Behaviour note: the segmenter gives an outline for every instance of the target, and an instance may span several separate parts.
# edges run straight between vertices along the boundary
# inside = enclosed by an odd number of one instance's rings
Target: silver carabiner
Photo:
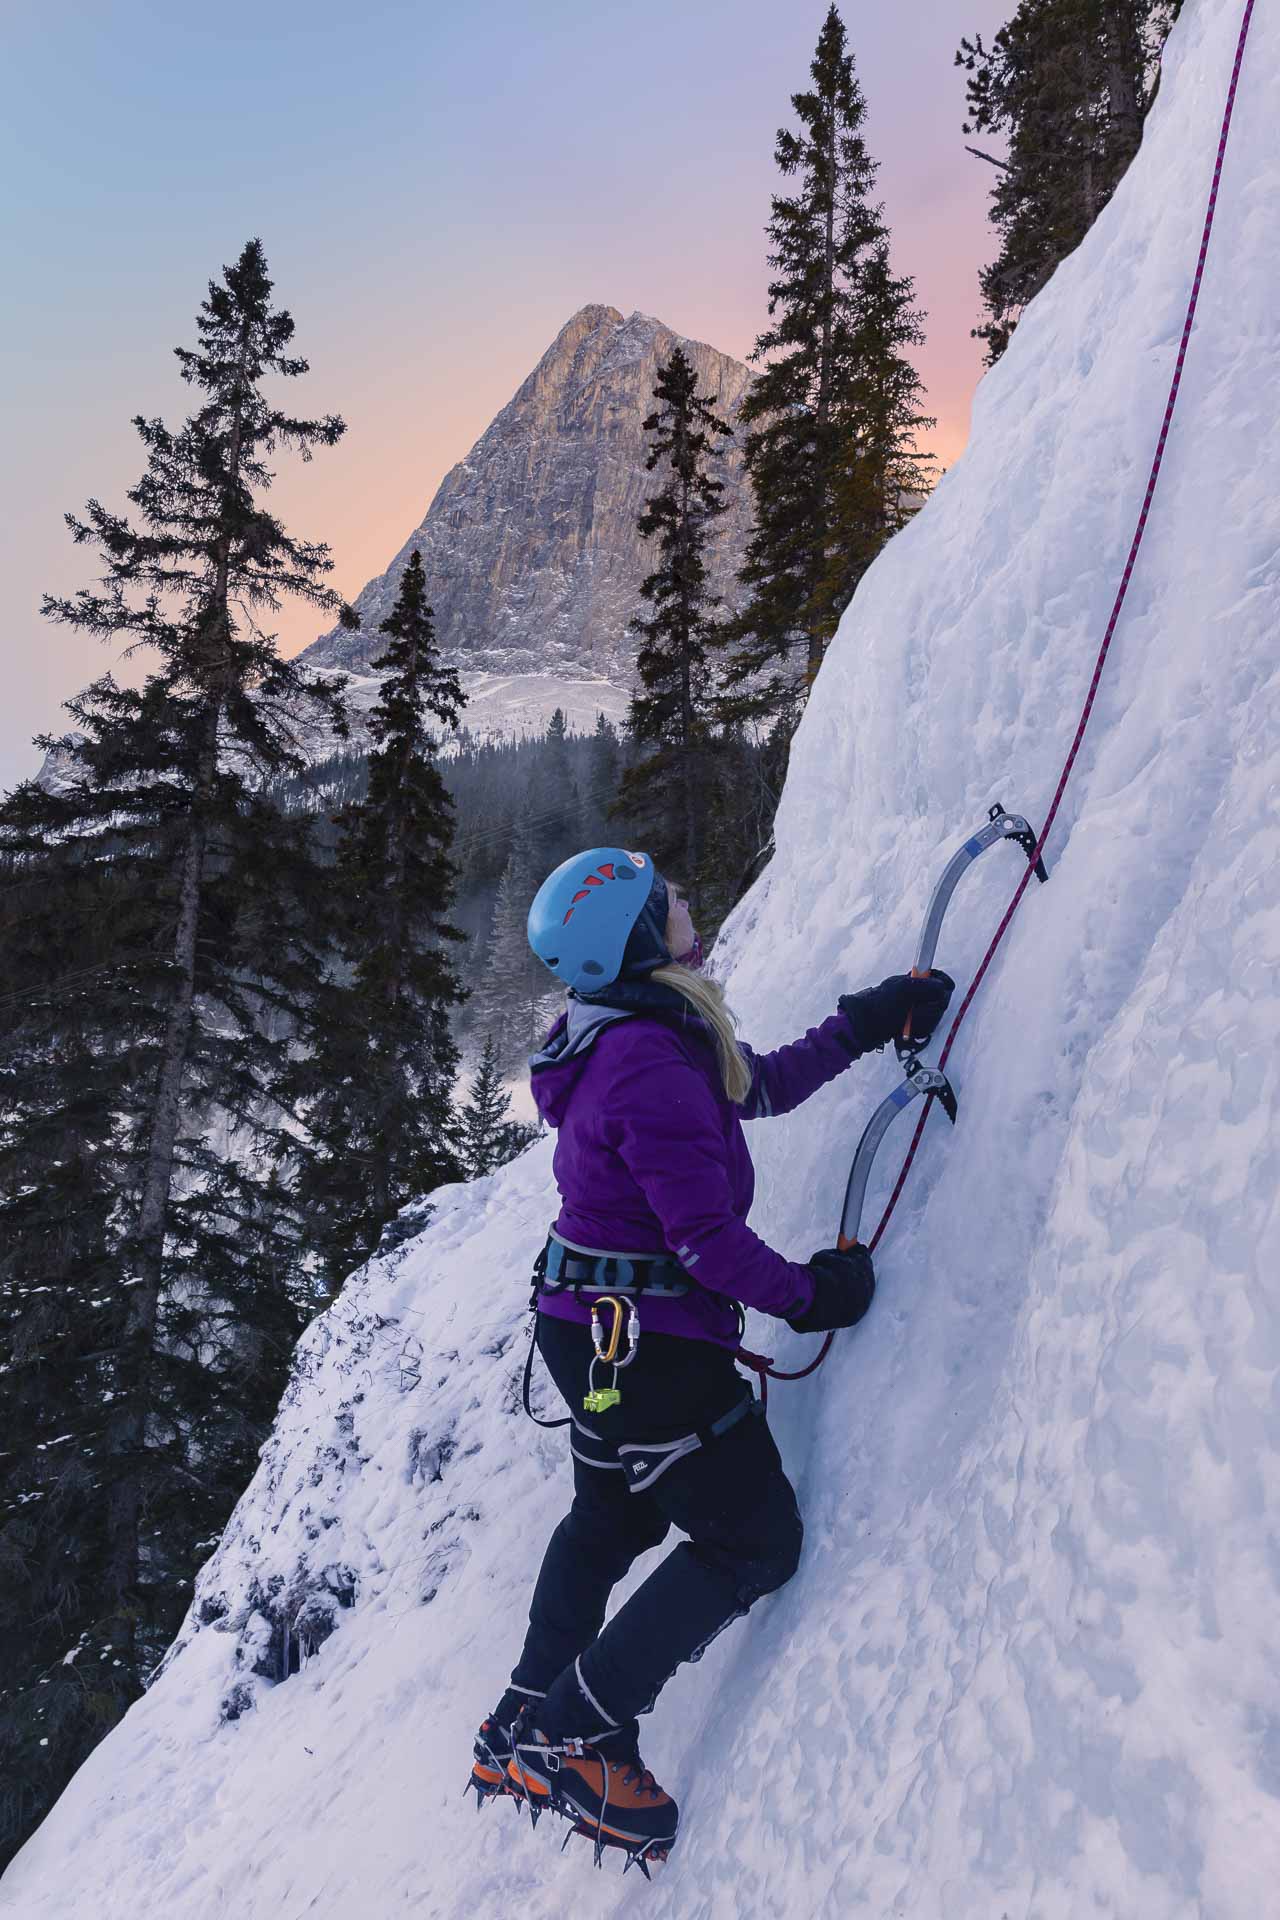
[[[629,1302],[626,1323],[627,1349],[618,1357],[623,1324],[623,1302],[615,1296],[606,1295],[591,1304],[591,1332],[594,1355],[589,1367],[588,1390],[584,1400],[584,1411],[603,1412],[620,1403],[621,1395],[616,1383],[619,1371],[632,1363],[637,1355],[641,1328],[637,1302],[633,1299]],[[593,1379],[597,1364],[612,1365],[613,1383],[609,1388],[597,1388]],[[607,1305],[613,1309],[613,1323],[607,1342],[600,1316],[600,1308]]]

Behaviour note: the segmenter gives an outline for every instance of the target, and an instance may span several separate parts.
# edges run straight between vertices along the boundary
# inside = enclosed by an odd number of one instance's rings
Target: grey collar
[[[633,1009],[586,1004],[571,994],[567,1001],[565,1026],[557,1032],[542,1050],[528,1059],[531,1072],[550,1065],[562,1063],[589,1050],[602,1030],[617,1021],[633,1017]]]

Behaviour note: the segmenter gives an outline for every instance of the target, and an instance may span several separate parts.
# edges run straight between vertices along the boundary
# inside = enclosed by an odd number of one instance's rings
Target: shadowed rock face
[[[362,669],[385,645],[376,628],[391,610],[404,565],[415,546],[422,549],[441,648],[457,666],[498,672],[567,674],[627,681],[636,646],[626,627],[639,605],[639,585],[656,560],[655,549],[636,532],[637,518],[662,475],[645,471],[647,449],[643,421],[652,409],[657,369],[680,343],[697,369],[699,388],[732,427],[751,376],[745,365],[705,345],[685,340],[650,316],[589,304],[568,322],[541,361],[464,460],[446,476],[421,523],[382,575],[369,582],[357,600],[363,631],[352,635],[335,628],[314,643],[304,656],[313,664]],[[720,466],[730,510],[719,523],[710,558],[711,580],[730,608],[738,605],[735,577],[751,524],[751,503],[737,434]]]

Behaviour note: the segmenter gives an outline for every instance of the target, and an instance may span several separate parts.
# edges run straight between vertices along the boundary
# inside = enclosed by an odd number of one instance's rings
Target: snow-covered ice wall
[[[548,1141],[491,1179],[446,1191],[422,1236],[361,1273],[305,1338],[275,1433],[211,1563],[162,1677],[92,1757],[0,1886],[5,1915],[185,1920],[640,1912],[669,1920],[860,1914],[930,1920],[1257,1920],[1280,1885],[1280,1233],[1280,690],[1276,640],[1280,562],[1280,159],[1272,95],[1280,59],[1280,6],[1258,0],[1199,315],[1154,515],[1081,756],[1048,850],[1052,881],[1029,891],[949,1061],[962,1106],[954,1133],[935,1111],[880,1256],[876,1309],[806,1385],[774,1388],[771,1413],[808,1522],[801,1573],[672,1682],[644,1731],[646,1758],[683,1806],[685,1834],[659,1885],[599,1873],[499,1807],[478,1818],[461,1796],[473,1727],[504,1684],[541,1550],[570,1486],[561,1435],[535,1431],[516,1410],[527,1270],[555,1206]],[[753,1045],[785,1042],[832,1009],[836,995],[908,965],[932,880],[994,800],[1041,820],[1074,728],[1142,495],[1181,327],[1240,17],[1240,0],[1190,0],[1174,33],[1140,158],[1084,244],[1054,277],[979,393],[969,451],[865,579],[833,645],[796,742],[771,867],[727,927],[715,964]],[[795,1258],[833,1240],[851,1146],[898,1068],[873,1055],[789,1117],[754,1125],[758,1231]],[[1019,854],[989,852],[956,896],[938,962],[967,982],[1018,879]],[[757,1322],[747,1340],[797,1364],[814,1343]],[[867,1211],[873,1224],[899,1158],[889,1145]]]

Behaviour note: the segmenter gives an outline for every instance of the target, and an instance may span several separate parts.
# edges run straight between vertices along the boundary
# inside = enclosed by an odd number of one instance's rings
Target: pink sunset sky
[[[429,3],[223,5],[213,16],[131,0],[104,11],[83,0],[55,0],[11,26],[8,177],[26,184],[6,215],[8,258],[20,267],[3,325],[14,453],[5,471],[6,699],[0,712],[0,788],[36,770],[32,734],[66,725],[59,703],[114,662],[108,649],[39,618],[41,592],[70,593],[94,578],[93,554],[73,546],[61,517],[93,495],[117,509],[144,465],[131,416],[158,414],[174,425],[191,406],[170,349],[190,343],[205,284],[256,233],[312,371],[288,395],[297,412],[344,416],[346,439],[308,465],[282,454],[273,502],[292,532],[332,547],[335,586],[353,598],[417,526],[441,478],[485,430],[573,312],[591,300],[655,315],[677,331],[745,359],[766,321],[765,221],[780,180],[771,158],[777,127],[793,122],[788,96],[804,87],[826,0],[782,7],[759,0],[653,0],[643,9],[602,0],[481,1],[461,16]],[[964,81],[953,60],[961,34],[995,32],[1014,0],[929,0],[893,7],[846,3],[841,10],[869,108],[865,131],[892,231],[894,270],[913,276],[928,335],[917,361],[938,426],[930,444],[945,465],[962,452],[981,361],[976,273],[993,248],[985,211],[993,173],[963,150]],[[275,626],[291,652],[328,624],[290,605]]]

